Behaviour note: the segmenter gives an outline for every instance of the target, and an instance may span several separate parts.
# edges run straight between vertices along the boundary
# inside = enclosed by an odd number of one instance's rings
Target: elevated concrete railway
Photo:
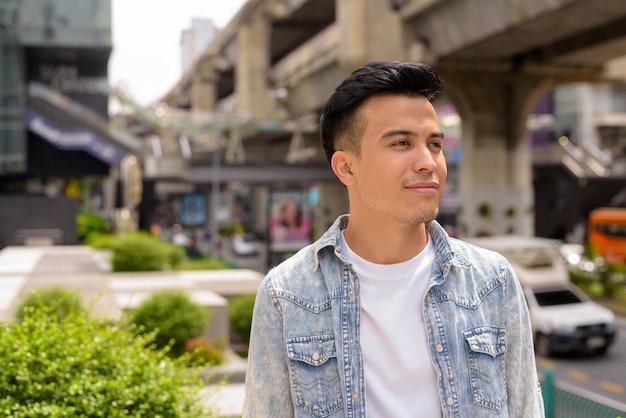
[[[547,90],[561,83],[581,81],[621,80],[626,79],[622,57],[626,52],[626,1],[616,0],[249,0],[194,65],[162,99],[169,107],[245,119],[252,124],[273,121],[274,130],[252,129],[228,136],[246,156],[238,162],[287,161],[291,164],[306,163],[325,168],[321,152],[315,152],[317,137],[315,126],[321,107],[338,83],[355,68],[372,60],[411,60],[432,63],[446,80],[446,101],[453,103],[462,120],[462,162],[459,167],[460,199],[464,208],[458,220],[469,236],[485,230],[495,234],[509,232],[528,234],[533,232],[533,186],[531,148],[527,141],[526,120],[538,98]],[[194,165],[200,173],[204,173],[201,141],[192,141],[198,162],[192,164],[190,177],[194,179]],[[474,208],[487,204],[492,208],[490,219],[479,216]]]

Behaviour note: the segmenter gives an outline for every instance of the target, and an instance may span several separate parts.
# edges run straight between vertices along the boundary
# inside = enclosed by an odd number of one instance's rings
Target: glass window
[[[534,294],[539,306],[551,306],[568,304],[579,303],[583,302],[577,295],[570,290],[566,289],[560,289],[562,290],[546,291],[536,291]]]

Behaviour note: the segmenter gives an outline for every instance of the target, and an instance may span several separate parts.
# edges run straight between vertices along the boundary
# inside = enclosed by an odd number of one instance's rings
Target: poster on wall
[[[181,223],[186,226],[202,226],[206,224],[206,199],[204,195],[200,194],[187,194],[182,196],[181,203]]]
[[[287,252],[296,251],[311,243],[311,212],[307,197],[307,190],[303,189],[278,189],[272,191],[270,195],[269,250],[275,252]]]

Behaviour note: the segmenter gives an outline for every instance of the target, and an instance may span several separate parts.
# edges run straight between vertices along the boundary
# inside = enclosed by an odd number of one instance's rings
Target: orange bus
[[[626,263],[626,208],[603,207],[595,209],[591,211],[588,218],[587,237],[593,251],[604,258],[608,262],[614,264],[621,264]]]

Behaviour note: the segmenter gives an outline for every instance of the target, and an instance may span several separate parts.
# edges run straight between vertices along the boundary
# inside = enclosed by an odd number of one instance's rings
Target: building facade
[[[139,142],[121,133],[112,131],[108,122],[108,61],[112,49],[110,0],[56,0],[52,1],[18,0],[0,3],[0,14],[3,24],[0,30],[0,64],[3,69],[0,78],[0,112],[3,116],[0,126],[0,212],[1,223],[0,240],[4,245],[21,244],[27,238],[50,238],[56,243],[77,243],[75,220],[77,212],[88,211],[105,215],[125,203],[120,183],[122,165],[133,165],[132,155]]]

